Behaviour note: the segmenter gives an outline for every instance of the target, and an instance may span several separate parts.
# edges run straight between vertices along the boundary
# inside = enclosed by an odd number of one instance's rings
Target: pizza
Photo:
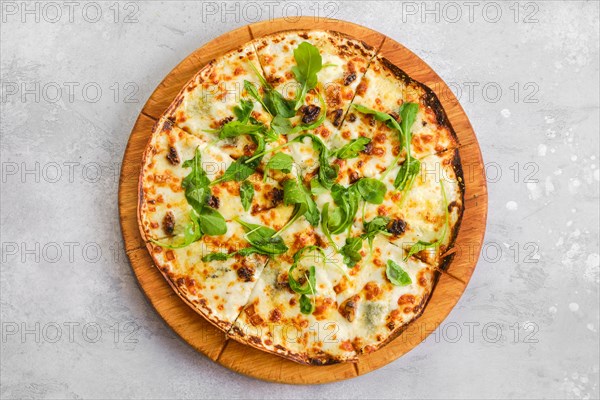
[[[390,342],[422,313],[440,275],[449,267],[453,245],[462,219],[464,187],[458,140],[436,95],[362,41],[331,31],[302,30],[281,32],[256,39],[206,64],[184,87],[153,128],[144,156],[139,184],[138,219],[141,233],[155,264],[178,295],[207,320],[237,341],[303,364],[321,365],[358,360],[359,355],[373,352]]]

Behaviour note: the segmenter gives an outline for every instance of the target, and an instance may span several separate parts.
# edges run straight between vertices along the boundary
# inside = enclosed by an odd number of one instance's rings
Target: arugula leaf
[[[273,126],[271,126],[270,129],[266,130],[263,134],[264,138],[266,143],[270,143],[278,140],[279,138],[280,133],[276,132],[273,128]]]
[[[329,150],[323,141],[316,135],[308,133],[298,135],[298,136],[292,140],[299,142],[307,137],[311,139],[313,148],[319,153],[319,170],[318,175],[321,185],[330,190],[338,176],[339,165],[329,165]]]
[[[265,155],[279,150],[296,142],[300,142],[307,137],[311,139],[313,148],[319,153],[319,171],[318,173],[320,184],[329,190],[334,183],[338,175],[339,166],[329,164],[329,150],[323,141],[316,135],[308,133],[304,133],[297,136],[293,139],[281,145],[260,153],[254,155],[244,162],[249,163]]]
[[[444,241],[448,231],[449,225],[449,215],[447,199],[446,194],[444,187],[443,180],[440,180],[440,184],[443,200],[443,204],[445,216],[445,220],[443,230],[441,236],[435,241],[431,242],[419,241],[411,246],[407,255],[405,256],[404,261],[405,261],[411,256],[422,251],[430,248],[434,249],[440,246]]]
[[[289,173],[292,171],[294,160],[290,155],[283,153],[276,153],[267,163],[264,174],[267,175],[269,170],[277,170],[281,171],[285,173]]]
[[[322,58],[318,49],[313,45],[307,42],[302,42],[294,51],[294,56],[297,66],[291,67],[296,79],[301,85],[301,90],[297,93],[296,100],[296,109],[298,109],[303,102],[307,92],[312,89],[315,88],[318,82],[317,74],[322,68]]]
[[[256,167],[258,166],[258,162],[254,162],[248,163],[247,161],[249,157],[243,156],[237,160],[230,165],[221,177],[213,181],[210,185],[214,185],[218,183],[229,181],[236,181],[240,182],[243,181],[255,172]]]
[[[401,132],[402,130],[400,126],[396,120],[390,115],[386,113],[375,110],[359,104],[353,104],[353,107],[363,114],[369,114],[373,116],[378,121],[386,123],[386,125],[392,129],[395,129]]]
[[[301,295],[300,300],[300,308],[302,313],[307,314],[311,314],[314,310],[314,305],[308,295],[316,295],[316,269],[314,265],[308,269],[308,275],[304,273],[305,280],[304,284],[300,284],[294,277],[293,271],[297,268],[299,262],[308,255],[303,254],[309,251],[317,251],[326,261],[327,257],[324,251],[321,247],[312,245],[314,246],[308,246],[299,250],[294,254],[293,259],[294,260],[288,272],[288,284],[293,291]]]
[[[399,113],[401,118],[401,122],[402,134],[407,137],[411,136],[410,130],[416,119],[419,107],[418,103],[403,103],[399,110]],[[410,143],[410,139],[408,142]]]
[[[360,251],[362,248],[363,241],[361,237],[353,237],[351,238],[347,238],[344,246],[340,250],[340,254],[344,255],[343,256],[343,261],[347,266],[351,268],[355,266],[362,258]]]
[[[246,222],[237,218],[234,220],[244,227],[246,234],[246,238],[251,245],[256,249],[259,254],[272,255],[282,254],[288,251],[288,248],[280,237],[275,237],[276,231],[268,227],[263,226]]]
[[[229,253],[216,252],[212,252],[202,257],[201,260],[205,262],[214,261],[225,261],[235,255],[235,253],[227,254]]]
[[[282,135],[286,135],[290,133],[293,130],[290,120],[280,115],[276,115],[272,120],[271,123],[271,127],[275,133]]]
[[[257,88],[256,87],[253,83],[246,80],[244,80],[244,88],[250,96],[260,103],[265,111],[269,112],[260,95]],[[252,63],[251,65],[261,80],[264,80],[253,65]],[[266,85],[266,81],[264,81],[265,83]]]
[[[294,117],[296,113],[294,100],[287,99],[280,93],[273,88],[260,73],[256,67],[251,62],[250,65],[259,79],[263,88],[264,94],[262,98],[260,96],[257,89],[252,83],[245,80],[244,83],[244,87],[250,95],[258,101],[268,113],[274,117],[279,115],[286,118]]]
[[[419,160],[414,158],[410,157],[402,164],[394,182],[394,187],[401,191],[405,190],[409,191],[416,177],[420,171],[421,164]]]
[[[361,236],[361,238],[369,240],[368,241],[371,252],[372,250],[373,240],[377,234],[381,233],[386,235],[390,235],[386,229],[389,222],[391,218],[384,216],[378,216],[364,224],[364,232]]]
[[[360,194],[365,201],[372,204],[382,204],[387,190],[385,184],[378,180],[373,178],[361,178],[356,184],[357,189]]]
[[[299,305],[300,303],[300,309],[302,313],[307,315],[311,314],[314,310],[314,305],[308,296],[304,294],[303,293],[300,297]]]
[[[244,257],[256,253],[261,254],[265,254],[258,249],[251,246],[252,247],[247,247],[231,253],[213,252],[206,255],[202,257],[202,261],[224,261],[237,255]]]
[[[217,211],[209,206],[205,206],[199,214],[198,219],[202,232],[207,235],[212,236],[217,236],[225,234],[227,232],[227,228],[225,220],[223,216]]]
[[[406,182],[409,182],[418,172],[417,168],[420,168],[420,163],[417,164],[411,154],[410,144],[412,140],[411,128],[416,118],[419,107],[417,103],[403,103],[399,110],[401,121],[401,126],[391,115],[377,111],[361,105],[355,104],[354,106],[359,112],[373,115],[375,119],[386,123],[387,126],[398,131],[399,135],[399,140],[406,152],[405,170],[399,172],[400,177],[396,177],[395,184],[396,188],[401,186],[409,190],[412,184],[407,185]],[[381,181],[386,177],[393,167],[395,167],[402,156],[401,152],[384,172],[380,178]]]
[[[322,210],[321,215],[321,223],[322,229],[325,235],[331,244],[337,252],[341,251],[333,239],[329,230],[329,224],[330,226],[329,217],[329,203],[325,203]]]
[[[235,254],[239,254],[240,256],[245,257],[249,255],[252,255],[252,254],[265,254],[264,252],[262,252],[262,251],[254,247],[250,246],[250,247],[243,248],[235,252]],[[269,254],[266,254],[266,255],[269,255]]]
[[[387,265],[386,271],[386,275],[392,284],[396,286],[404,286],[408,285],[412,283],[412,281],[408,273],[405,271],[397,264],[392,260],[388,260]]]
[[[196,148],[193,158],[185,161],[182,165],[183,168],[190,168],[193,170],[182,180],[182,186],[185,190],[185,195],[189,204],[198,212],[204,207],[210,195],[210,191],[209,187],[210,181],[202,167],[201,154],[201,150]]]
[[[244,180],[240,186],[240,196],[241,202],[245,211],[249,211],[255,191],[253,186],[251,182]]]
[[[154,239],[150,239],[151,242],[164,248],[171,249],[176,249],[183,248],[188,246],[194,242],[202,238],[203,234],[201,230],[197,220],[197,214],[193,209],[190,213],[190,223],[185,226],[183,230],[184,236],[182,242],[177,244],[171,244],[163,243]]]
[[[241,99],[240,105],[234,107],[233,111],[235,116],[240,122],[244,123],[248,122],[249,119],[254,106],[253,102],[251,100]]]
[[[298,266],[295,262],[290,268],[288,274],[288,282],[290,286],[293,291],[299,294],[314,294],[314,289],[316,286],[315,278],[316,274],[315,266],[310,266],[309,271],[308,278],[304,285],[301,285],[293,276],[293,270]]]
[[[210,236],[222,235],[227,232],[227,228],[223,216],[217,211],[208,206],[207,202],[211,194],[209,186],[211,183],[201,165],[201,151],[197,147],[193,158],[185,161],[182,165],[185,168],[190,168],[193,170],[182,180],[182,186],[185,190],[185,195],[188,202],[192,207],[196,214],[192,216],[192,222],[196,221],[201,232]],[[199,239],[202,235],[195,235]]]
[[[243,135],[249,135],[256,136],[255,134],[263,130],[264,128],[263,124],[259,125],[249,124],[246,122],[235,120],[227,123],[222,126],[218,131],[219,139],[223,139],[237,137]]]
[[[290,179],[285,182],[283,187],[284,191],[284,204],[289,205],[295,205],[293,214],[285,226],[280,229],[277,235],[281,234],[285,230],[295,222],[300,216],[304,216],[311,225],[317,226],[320,218],[319,211],[310,193],[300,180]]]
[[[334,155],[339,159],[349,159],[358,157],[359,153],[364,150],[366,145],[371,142],[370,138],[365,137],[361,137],[352,140],[348,143],[339,149],[334,152]]]
[[[286,99],[281,93],[274,89],[270,89],[265,91],[265,95],[263,97],[263,102],[267,109],[270,114],[274,116],[279,116],[287,118],[291,118],[295,116],[296,112],[295,107],[295,101],[290,99]]]
[[[338,184],[334,184],[331,189],[331,194],[337,207],[328,213],[327,226],[327,230],[332,234],[339,234],[351,227],[358,209],[359,203],[361,196],[357,189],[356,184],[346,188]]]
[[[310,183],[310,188],[311,194],[317,196],[328,192],[328,190],[320,184],[318,180],[311,180]]]
[[[394,182],[394,186],[399,190],[408,192],[411,188],[416,176],[420,170],[421,163],[417,159],[412,157],[411,152],[410,144],[412,140],[411,128],[415,121],[418,110],[418,104],[414,103],[403,103],[400,109],[401,122],[403,145],[406,150],[406,159],[401,168]],[[406,196],[402,196],[404,201]]]

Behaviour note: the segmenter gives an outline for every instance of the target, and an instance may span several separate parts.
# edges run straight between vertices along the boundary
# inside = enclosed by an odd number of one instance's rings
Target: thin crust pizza
[[[138,218],[140,229],[156,265],[179,296],[204,317],[234,340],[300,363],[322,365],[356,360],[361,354],[370,353],[390,342],[423,312],[439,275],[449,266],[451,249],[462,219],[464,189],[458,141],[436,96],[363,42],[333,31],[285,31],[256,39],[208,63],[184,87],[154,127],[145,152],[139,186]]]

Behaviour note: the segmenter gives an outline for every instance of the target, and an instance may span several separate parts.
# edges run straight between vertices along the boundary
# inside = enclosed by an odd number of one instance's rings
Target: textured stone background
[[[598,2],[449,3],[443,2],[296,2],[289,7],[279,2],[234,3],[150,2],[74,3],[72,18],[65,3],[54,3],[61,10],[38,3],[2,2],[1,35],[2,121],[1,268],[1,394],[3,398],[236,398],[316,398],[598,398],[599,263],[598,248],[599,45]],[[490,208],[484,253],[464,296],[438,331],[407,355],[378,371],[349,381],[315,387],[296,387],[266,383],[235,374],[197,353],[166,327],[141,294],[123,251],[117,215],[118,168],[128,136],[140,108],[163,76],[191,51],[220,34],[258,19],[256,5],[262,6],[261,20],[274,16],[319,15],[354,21],[386,34],[415,51],[455,89],[477,133],[488,169]]]

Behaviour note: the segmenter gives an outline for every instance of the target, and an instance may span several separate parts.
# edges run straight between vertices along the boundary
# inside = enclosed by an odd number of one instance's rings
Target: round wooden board
[[[445,83],[424,61],[400,44],[378,32],[349,22],[320,18],[305,17],[297,19],[279,19],[261,22],[234,30],[214,39],[192,53],[173,69],[158,86],[142,109],[130,136],[124,155],[119,186],[119,212],[126,253],[141,287],[153,306],[169,326],[194,348],[225,367],[249,376],[269,381],[294,384],[319,384],[351,378],[370,372],[395,360],[419,344],[445,319],[464,291],[476,265],[484,236],[487,212],[487,191],[482,157],[472,126],[459,103]],[[462,160],[465,182],[465,211],[455,247],[457,251],[448,271],[452,276],[442,274],[422,315],[399,336],[380,350],[359,358],[359,362],[322,366],[301,365],[226,338],[225,334],[213,326],[181,300],[154,265],[139,232],[137,220],[138,184],[142,156],[154,124],[188,80],[209,61],[253,39],[268,34],[289,29],[321,29],[338,31],[368,43],[413,78],[428,86],[437,94],[460,141],[459,151]]]

